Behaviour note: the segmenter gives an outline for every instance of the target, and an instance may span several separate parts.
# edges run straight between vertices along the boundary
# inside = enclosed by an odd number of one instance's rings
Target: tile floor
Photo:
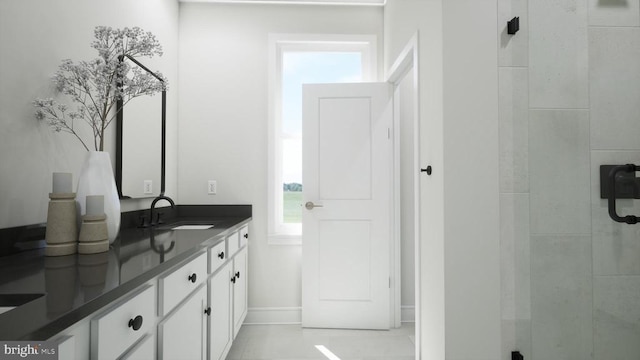
[[[388,331],[310,329],[302,329],[300,325],[246,325],[242,327],[226,359],[227,360],[351,360],[415,360],[415,329],[413,323],[405,323],[401,328]],[[325,346],[335,357],[324,355],[318,350],[317,345]]]

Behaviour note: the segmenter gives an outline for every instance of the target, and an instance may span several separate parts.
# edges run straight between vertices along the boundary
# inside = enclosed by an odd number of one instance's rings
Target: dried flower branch
[[[74,128],[76,121],[84,121],[91,127],[94,139],[93,148],[100,151],[104,151],[104,132],[117,115],[116,106],[117,100],[122,100],[124,105],[134,98],[145,95],[152,95],[166,89],[167,81],[159,72],[155,73],[164,80],[160,81],[137,67],[133,67],[123,58],[127,56],[134,57],[146,56],[144,57],[162,56],[162,47],[153,34],[137,27],[120,29],[114,29],[100,25],[94,29],[95,40],[90,45],[98,51],[99,57],[89,61],[81,61],[77,63],[67,59],[63,60],[53,79],[57,91],[70,97],[76,106],[71,112],[66,105],[51,98],[45,99],[36,99],[33,103],[36,109],[36,119],[46,120],[54,131],[74,134],[87,150],[90,149]]]

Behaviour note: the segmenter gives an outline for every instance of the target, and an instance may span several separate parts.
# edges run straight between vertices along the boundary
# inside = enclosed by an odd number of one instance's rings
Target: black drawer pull
[[[204,313],[209,316],[211,315],[211,307],[208,307],[208,308],[204,310]]]
[[[248,233],[245,233],[244,236],[244,238],[248,239],[249,236]]]
[[[236,282],[236,277],[235,276],[231,278],[231,282],[235,284]]]
[[[220,252],[218,255],[218,256],[220,259],[224,259],[224,252]]]
[[[236,272],[235,276],[236,278],[240,278],[240,272]]]
[[[134,331],[136,331],[140,329],[142,325],[143,321],[143,317],[139,315],[134,318],[135,319],[130,319],[128,325],[128,327],[133,328]]]
[[[193,283],[195,283],[197,278],[197,277],[196,273],[194,273],[188,277],[189,278],[187,279]]]

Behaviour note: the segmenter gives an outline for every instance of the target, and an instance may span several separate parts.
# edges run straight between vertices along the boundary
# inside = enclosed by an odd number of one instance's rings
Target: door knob
[[[323,205],[317,205],[310,201],[308,201],[307,203],[306,201],[305,207],[307,210],[311,210],[316,207],[323,207]]]

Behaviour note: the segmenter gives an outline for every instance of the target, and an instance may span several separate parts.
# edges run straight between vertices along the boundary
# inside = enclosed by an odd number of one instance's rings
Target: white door
[[[388,329],[390,324],[389,256],[391,236],[390,226],[391,220],[392,141],[391,137],[392,119],[391,86],[386,83],[360,83],[356,84],[324,84],[303,86],[303,186],[305,207],[303,211],[302,322],[303,327],[369,329]]]

